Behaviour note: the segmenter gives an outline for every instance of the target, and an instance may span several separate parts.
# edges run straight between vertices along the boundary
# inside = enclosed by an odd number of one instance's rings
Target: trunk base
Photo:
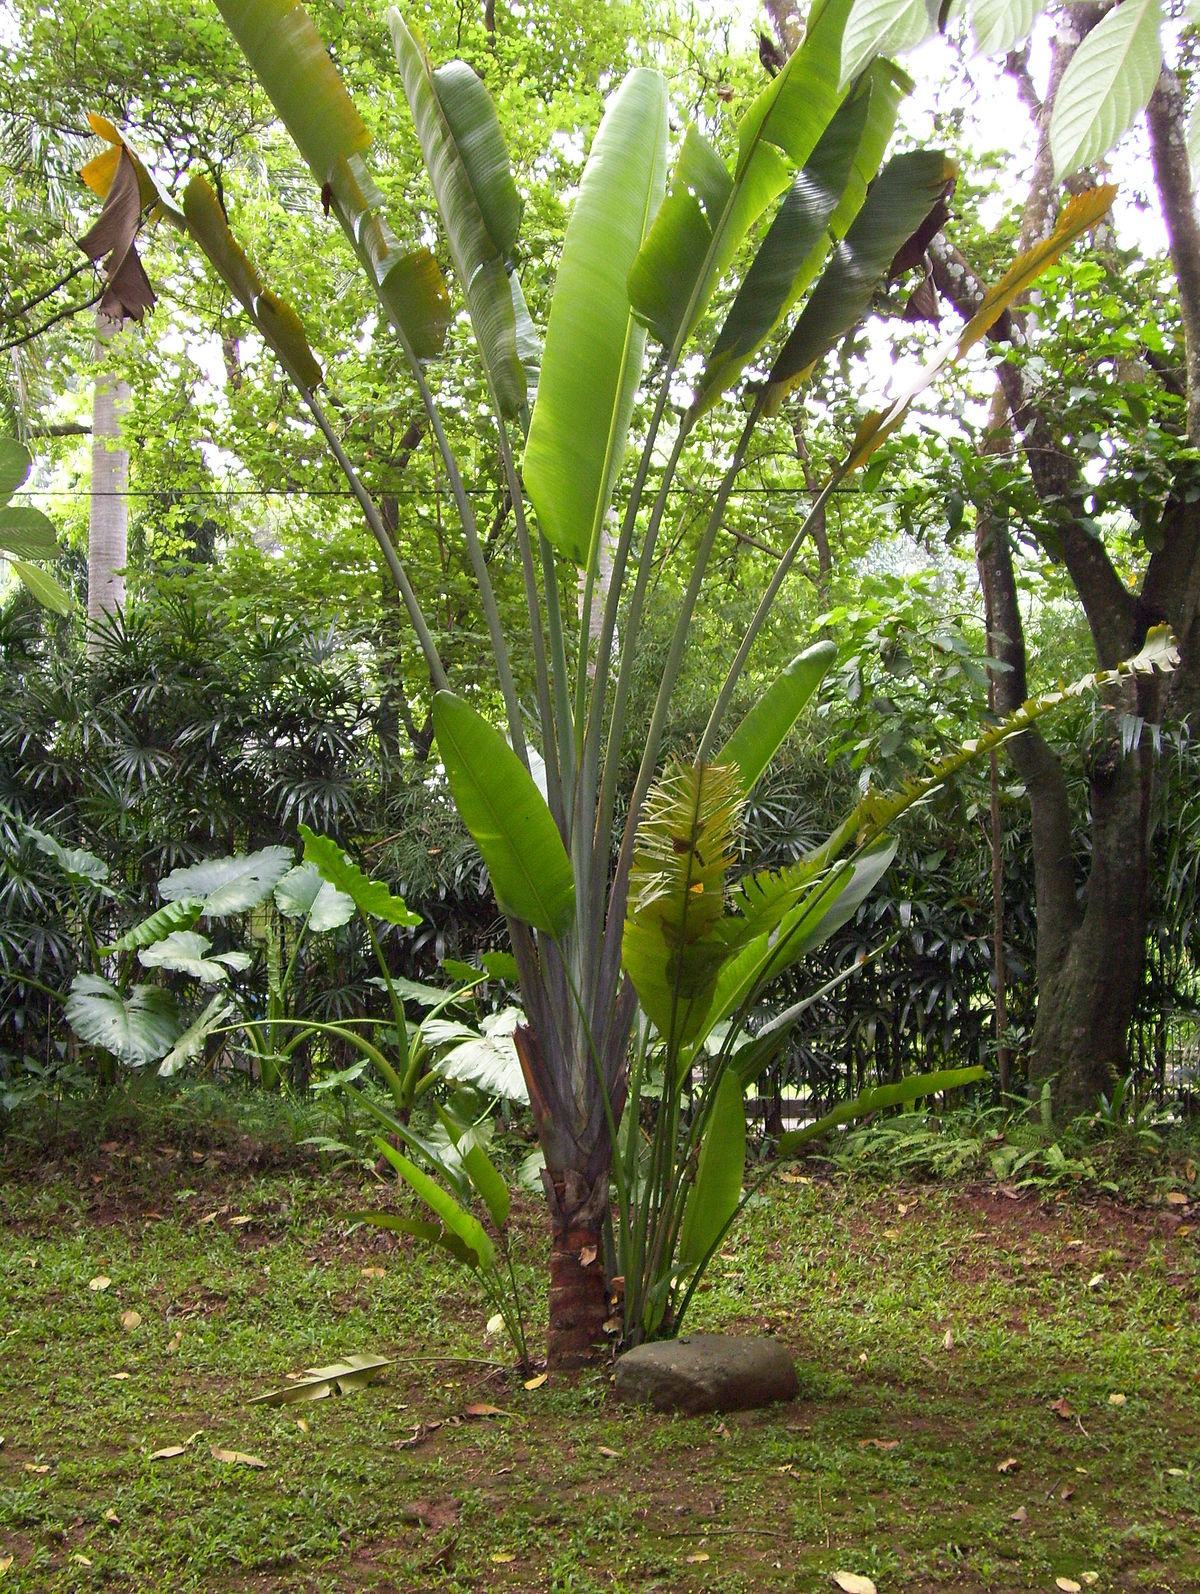
[[[578,1368],[594,1360],[599,1346],[603,1343],[608,1304],[603,1256],[602,1221],[608,1202],[608,1177],[603,1174],[590,1191],[581,1177],[569,1169],[556,1180],[548,1171],[543,1175],[550,1211],[551,1243],[547,1361],[551,1369]]]

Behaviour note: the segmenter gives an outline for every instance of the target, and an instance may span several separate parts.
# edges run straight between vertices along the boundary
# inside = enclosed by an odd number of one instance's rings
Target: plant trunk
[[[1107,1094],[1129,1067],[1128,1036],[1144,973],[1147,926],[1148,845],[1152,829],[1151,808],[1152,770],[1148,751],[1141,747],[1123,754],[1116,731],[1091,757],[1089,766],[1092,850],[1085,905],[1070,928],[1057,923],[1057,904],[1044,899],[1039,902],[1039,998],[1030,1056],[1030,1083],[1036,1092],[1050,1079],[1056,1114],[1068,1116],[1094,1108],[1101,1093]]]
[[[546,1169],[543,1176],[546,1188],[551,1236],[550,1277],[549,1284],[547,1362],[550,1368],[573,1369],[592,1361],[604,1338],[604,1324],[609,1315],[603,1255],[603,1220],[608,1208],[609,1180],[605,1171],[590,1189],[582,1177],[570,1169],[556,1176]]]
[[[95,382],[93,404],[92,474],[89,506],[88,583],[89,655],[94,657],[97,649],[94,626],[106,614],[119,613],[124,603],[124,570],[127,560],[128,509],[127,497],[129,455],[120,445],[122,417],[130,401],[130,388],[127,382],[98,371]],[[96,359],[102,360],[119,323],[97,313]]]

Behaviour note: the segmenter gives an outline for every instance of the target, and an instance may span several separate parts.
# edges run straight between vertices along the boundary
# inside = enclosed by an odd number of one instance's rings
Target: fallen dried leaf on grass
[[[954,1348],[955,1340],[953,1331],[948,1329],[945,1334],[942,1342],[944,1350],[949,1351]]]
[[[832,1574],[834,1582],[846,1594],[877,1594],[876,1584],[871,1578],[854,1573],[838,1570]]]
[[[88,1287],[91,1292],[101,1293],[107,1290],[111,1285],[112,1281],[110,1277],[103,1275],[94,1276],[89,1282]]]
[[[382,1278],[386,1276],[386,1269],[378,1266],[366,1266],[360,1269],[361,1276],[369,1278]]]
[[[1064,1395],[1053,1401],[1048,1403],[1048,1409],[1055,1413],[1061,1420],[1070,1421],[1075,1415],[1074,1411],[1070,1406]]]
[[[698,1564],[708,1562],[711,1556],[706,1552],[694,1552],[686,1556],[685,1560],[687,1564]]]
[[[36,1464],[27,1462],[23,1464],[24,1471],[28,1473],[40,1476],[48,1474],[50,1470],[49,1464]]]
[[[11,1554],[4,1556],[0,1556],[0,1576],[4,1575],[13,1564],[14,1558]]]
[[[184,1445],[171,1445],[159,1449],[151,1453],[148,1459],[154,1461],[174,1458],[185,1453],[188,1447]]]
[[[517,1558],[514,1552],[495,1552],[489,1557],[492,1562],[498,1564],[508,1564],[516,1561]]]
[[[267,1464],[259,1458],[251,1454],[228,1450],[214,1444],[210,1446],[210,1452],[213,1458],[223,1463],[241,1465],[256,1469],[265,1469]]]
[[[614,1459],[618,1458],[620,1453],[614,1449],[604,1445],[597,1446],[597,1453],[605,1458]]]
[[[1108,1399],[1108,1403],[1113,1406],[1121,1406],[1125,1404],[1127,1398],[1124,1393],[1114,1392],[1109,1395]]]
[[[1163,1199],[1166,1204],[1174,1206],[1184,1206],[1188,1204],[1189,1198],[1184,1192],[1178,1191],[1171,1191],[1166,1193]]]
[[[869,1438],[858,1441],[860,1448],[873,1448],[886,1452],[898,1448],[900,1443],[899,1439],[889,1439]]]
[[[342,1362],[305,1370],[306,1376],[299,1377],[287,1387],[254,1397],[247,1403],[254,1404],[281,1405],[322,1400],[336,1394],[346,1394],[371,1382],[382,1368],[391,1365],[390,1359],[367,1355],[352,1355]]]
[[[107,1508],[103,1514],[106,1521],[115,1526],[120,1524],[120,1516],[111,1508]]]
[[[1011,1514],[1010,1520],[1017,1523],[1025,1523],[1028,1519],[1028,1512],[1023,1504],[1016,1511]]]
[[[1055,1586],[1065,1594],[1081,1594],[1082,1584],[1074,1579],[1060,1576],[1055,1578]]]
[[[1020,1465],[1020,1458],[1010,1456],[1002,1460],[997,1466],[998,1473],[1007,1474],[1016,1471]]]
[[[527,1390],[534,1390],[541,1387],[547,1382],[548,1374],[543,1372],[525,1381],[523,1386]]]
[[[493,1417],[499,1417],[504,1418],[509,1416],[508,1412],[492,1404],[486,1403],[473,1403],[466,1406],[463,1411],[463,1415],[469,1418],[478,1419]]]
[[[121,1313],[120,1322],[122,1329],[126,1332],[133,1332],[142,1324],[142,1317],[137,1311],[129,1309]]]

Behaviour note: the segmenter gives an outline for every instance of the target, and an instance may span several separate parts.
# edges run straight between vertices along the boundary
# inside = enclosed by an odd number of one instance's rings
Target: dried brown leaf
[[[259,1458],[251,1454],[225,1449],[214,1444],[210,1446],[210,1452],[214,1459],[224,1463],[241,1465],[256,1469],[266,1469],[267,1464]]]

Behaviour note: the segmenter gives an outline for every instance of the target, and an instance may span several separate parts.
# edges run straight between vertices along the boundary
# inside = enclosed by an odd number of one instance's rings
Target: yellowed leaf
[[[686,1555],[685,1560],[686,1564],[698,1564],[710,1561],[710,1555],[706,1552],[694,1552]]]
[[[378,1266],[365,1266],[360,1271],[362,1276],[369,1278],[382,1278],[386,1276],[386,1269]]]
[[[110,1375],[110,1377],[115,1381],[124,1381],[129,1379],[132,1375],[127,1371],[119,1371]]]
[[[1014,1472],[1020,1468],[1020,1460],[1016,1457],[1011,1456],[1002,1460],[997,1466],[997,1471],[1002,1474],[1006,1474]]]
[[[93,1565],[92,1561],[80,1552],[75,1552],[70,1559],[71,1564],[79,1565],[90,1569]]]
[[[297,1418],[297,1426],[300,1431],[304,1433],[309,1433],[309,1425],[306,1419],[302,1418]]]
[[[1010,1520],[1019,1523],[1025,1523],[1028,1519],[1028,1513],[1026,1508],[1023,1504],[1012,1514]]]
[[[810,1185],[812,1181],[810,1177],[791,1172],[790,1170],[783,1170],[778,1174],[781,1181],[787,1183],[801,1185]]]
[[[492,1335],[499,1332],[504,1328],[504,1322],[503,1315],[497,1312],[488,1319],[485,1330],[486,1335]]]
[[[490,1559],[493,1563],[500,1564],[509,1564],[515,1562],[517,1558],[514,1552],[505,1551],[491,1553]]]
[[[1104,1283],[1105,1276],[1101,1273],[1095,1273],[1089,1280],[1087,1286],[1088,1290],[1094,1290]]]
[[[1186,1476],[1186,1470],[1178,1467],[1172,1467],[1167,1469],[1167,1475],[1175,1477],[1181,1477]]]
[[[592,1245],[581,1248],[579,1255],[579,1262],[581,1267],[585,1269],[591,1266],[595,1263],[597,1256],[597,1248]]]
[[[1121,1406],[1125,1404],[1127,1398],[1125,1394],[1120,1392],[1114,1392],[1109,1395],[1108,1399],[1108,1403],[1113,1406]]]
[[[259,1458],[251,1454],[228,1450],[214,1444],[210,1446],[210,1452],[213,1458],[223,1463],[241,1465],[256,1469],[265,1469],[267,1464]]]
[[[167,1347],[167,1351],[171,1353],[176,1352],[181,1348],[182,1340],[182,1329],[178,1329],[168,1343]]]
[[[1189,1197],[1183,1192],[1179,1191],[1169,1191],[1163,1198],[1166,1203],[1173,1206],[1183,1206],[1188,1204]]]
[[[596,1448],[598,1454],[607,1458],[614,1459],[619,1457],[620,1453],[612,1448],[604,1445],[600,1445]]]
[[[1055,1586],[1065,1594],[1081,1594],[1082,1585],[1077,1580],[1059,1575],[1055,1580]]]
[[[540,1388],[547,1382],[548,1374],[543,1372],[525,1381],[523,1386],[527,1390],[534,1390]]]
[[[25,1462],[24,1465],[24,1470],[29,1473],[41,1476],[49,1473],[50,1469],[49,1464],[37,1464]]]
[[[845,1571],[839,1570],[832,1574],[834,1582],[846,1594],[877,1594],[876,1585],[872,1579],[866,1576]]]
[[[103,1514],[106,1521],[113,1525],[120,1525],[120,1518],[113,1508],[107,1508]]]
[[[252,1216],[248,1215],[239,1215],[230,1218],[229,1222],[231,1227],[242,1227],[247,1225],[254,1221]]]
[[[868,1438],[859,1441],[859,1448],[873,1448],[886,1452],[898,1448],[900,1443],[899,1439],[890,1439]]]
[[[479,1419],[493,1417],[505,1417],[509,1414],[494,1404],[480,1402],[467,1405],[462,1414],[470,1418]]]
[[[1049,1409],[1053,1412],[1062,1420],[1067,1421],[1074,1417],[1075,1413],[1064,1396],[1060,1396],[1054,1401],[1049,1403]]]
[[[127,1332],[133,1332],[142,1324],[142,1317],[138,1312],[132,1309],[128,1309],[120,1314],[120,1323],[123,1330]]]
[[[88,1287],[92,1292],[101,1293],[107,1290],[111,1285],[112,1281],[110,1277],[103,1275],[97,1275],[90,1280]]]
[[[1174,1232],[1176,1238],[1186,1237],[1193,1232],[1193,1225],[1186,1223],[1181,1223],[1176,1228]]]
[[[148,1459],[152,1461],[174,1458],[186,1452],[187,1446],[178,1444],[163,1447],[150,1454]]]
[[[3,1576],[13,1564],[15,1558],[11,1555],[0,1556],[0,1576]]]
[[[1099,1580],[1099,1572],[1092,1570],[1086,1570],[1080,1573],[1082,1583],[1093,1587]]]
[[[954,1348],[955,1340],[953,1331],[948,1329],[945,1334],[942,1342],[944,1350],[949,1351]]]

